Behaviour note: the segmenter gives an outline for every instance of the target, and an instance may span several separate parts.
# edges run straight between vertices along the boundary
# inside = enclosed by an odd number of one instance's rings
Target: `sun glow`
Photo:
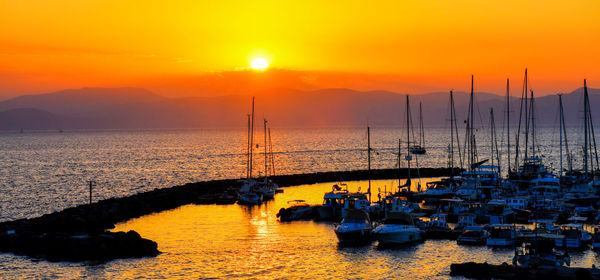
[[[249,67],[255,70],[264,70],[269,67],[269,63],[266,59],[262,58],[257,58],[253,59]]]

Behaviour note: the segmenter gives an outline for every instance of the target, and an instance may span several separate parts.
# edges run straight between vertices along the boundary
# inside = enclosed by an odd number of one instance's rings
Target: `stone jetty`
[[[235,203],[231,196],[241,185],[240,179],[228,179],[191,183],[175,187],[157,189],[124,197],[106,199],[90,204],[81,205],[34,218],[4,222],[0,223],[0,251],[7,252],[51,260],[81,261],[92,260],[109,260],[119,258],[154,256],[159,254],[156,242],[143,238],[136,232],[107,232],[117,224],[134,218],[153,213],[176,208],[188,204],[218,204]],[[308,174],[280,175],[271,178],[282,187],[302,184],[373,179],[389,179],[400,178],[408,172],[404,170],[392,169],[380,169],[369,172],[364,170],[352,171],[321,172]],[[452,170],[446,168],[423,168],[419,170],[422,177],[449,176]]]

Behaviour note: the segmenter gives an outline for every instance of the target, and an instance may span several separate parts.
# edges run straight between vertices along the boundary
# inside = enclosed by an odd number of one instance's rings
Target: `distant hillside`
[[[246,95],[237,95],[210,97],[166,98],[141,88],[82,88],[37,95],[26,95],[0,102],[0,130],[35,129],[179,128],[240,127],[246,126],[246,116],[249,112],[251,97]],[[268,118],[274,126],[353,126],[364,125],[368,122],[373,125],[404,125],[406,95],[385,91],[374,91],[364,92],[338,88],[309,91],[301,91],[290,89],[272,89],[256,93],[256,119]],[[419,102],[423,103],[423,118],[426,126],[445,126],[449,121],[449,95],[446,91],[426,94],[410,96],[414,124],[418,121]],[[505,96],[488,93],[476,93],[476,125],[487,125],[490,107],[494,109],[497,126],[503,125]],[[557,119],[558,98],[554,95],[536,98],[536,119],[539,126],[555,124]],[[578,89],[563,96],[567,121],[571,126],[581,123],[582,89]],[[468,105],[468,93],[455,91],[455,103],[459,122],[466,118]],[[517,122],[520,99],[511,96],[511,122]],[[589,89],[592,108],[600,102],[600,89]],[[600,119],[600,110],[593,110],[594,119]]]

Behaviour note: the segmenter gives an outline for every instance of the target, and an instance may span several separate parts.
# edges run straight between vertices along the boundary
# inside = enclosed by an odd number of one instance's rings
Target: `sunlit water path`
[[[483,246],[457,246],[455,241],[431,240],[410,246],[391,249],[379,249],[376,242],[368,246],[344,248],[338,246],[333,224],[307,221],[282,223],[276,219],[276,212],[290,200],[303,199],[312,204],[321,203],[323,193],[331,189],[331,183],[286,187],[285,192],[277,195],[275,200],[260,206],[251,207],[236,205],[187,205],[171,210],[134,219],[116,226],[115,231],[135,230],[144,237],[157,241],[162,254],[154,258],[127,259],[98,264],[51,263],[7,254],[0,254],[0,278],[43,278],[47,279],[78,278],[101,279],[187,279],[210,278],[292,279],[449,279],[449,267],[452,262],[474,261],[494,263],[510,262],[513,254],[513,249],[494,249]],[[589,267],[600,260],[599,253],[590,250],[572,254],[573,266]],[[373,188],[396,186],[398,182],[391,180],[373,181]],[[364,189],[368,182],[349,182],[349,190]]]

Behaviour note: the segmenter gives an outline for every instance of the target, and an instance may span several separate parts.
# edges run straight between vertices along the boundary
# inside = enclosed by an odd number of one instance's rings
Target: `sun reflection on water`
[[[259,206],[221,205],[187,205],[176,209],[142,217],[117,225],[114,231],[136,230],[144,237],[157,241],[162,254],[157,257],[133,260],[122,260],[111,264],[111,270],[122,271],[116,278],[150,277],[155,278],[230,278],[234,277],[268,279],[292,278],[296,279],[317,278],[381,278],[448,279],[449,267],[452,262],[473,261],[487,261],[491,263],[511,262],[513,249],[492,249],[485,247],[457,246],[454,241],[430,240],[423,243],[400,248],[382,249],[373,244],[361,247],[338,247],[332,224],[307,221],[280,223],[275,216],[279,209],[287,206],[287,200],[303,199],[312,204],[321,203],[323,193],[331,189],[331,183],[284,188],[284,194],[278,194],[275,200]],[[572,256],[575,266],[591,266],[598,258],[597,253],[589,251]],[[380,180],[372,182],[374,188],[397,185],[397,180]],[[349,190],[355,190],[361,185],[365,191],[366,182],[348,182]]]

